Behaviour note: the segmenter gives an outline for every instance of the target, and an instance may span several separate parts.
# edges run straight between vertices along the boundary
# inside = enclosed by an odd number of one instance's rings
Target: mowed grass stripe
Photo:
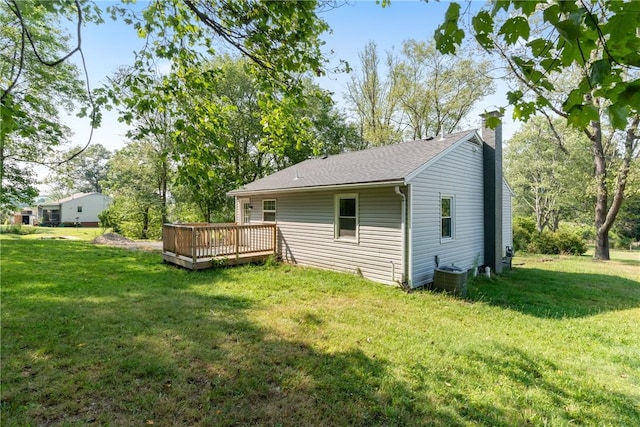
[[[632,425],[640,418],[640,286],[633,258],[599,264],[586,257],[519,257],[517,268],[497,279],[474,281],[468,301],[433,292],[406,293],[350,275],[290,266],[253,266],[192,272],[162,264],[158,253],[95,246],[85,242],[3,239],[1,250],[2,342],[2,425],[138,425],[152,422],[157,425]]]

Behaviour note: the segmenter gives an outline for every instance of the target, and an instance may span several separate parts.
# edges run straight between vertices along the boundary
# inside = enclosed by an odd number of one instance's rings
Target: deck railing
[[[269,252],[276,253],[276,224],[237,225],[233,223],[219,224],[163,224],[163,251],[172,253],[178,257],[185,257],[191,259],[194,264],[203,259],[210,259],[218,257],[235,258],[248,254]]]

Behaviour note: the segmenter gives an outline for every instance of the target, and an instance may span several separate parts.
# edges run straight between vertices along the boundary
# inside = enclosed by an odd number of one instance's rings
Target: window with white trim
[[[77,213],[82,213],[83,211],[83,207],[81,206],[77,206]]]
[[[335,202],[335,239],[342,239],[357,240],[358,220],[358,198],[357,194],[344,194],[340,195],[336,195]]]
[[[276,222],[276,199],[270,200],[263,200],[263,222]]]
[[[440,202],[441,212],[441,239],[454,239],[454,200],[453,196],[441,196]]]

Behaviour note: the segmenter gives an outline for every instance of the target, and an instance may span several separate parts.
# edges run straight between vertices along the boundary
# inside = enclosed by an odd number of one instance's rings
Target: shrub
[[[536,232],[532,235],[530,240],[526,247],[526,251],[530,253],[550,254],[554,254],[558,253],[558,248],[556,239],[554,233],[545,230],[541,233]]]
[[[566,231],[570,232],[579,236],[583,239],[587,241],[595,241],[595,227],[592,225],[581,224],[575,223],[562,223],[562,229]]]
[[[541,233],[534,233],[526,248],[527,252],[545,254],[560,254],[581,255],[585,253],[587,249],[585,241],[579,234],[565,229],[561,229],[555,232],[545,231]]]
[[[631,238],[623,235],[614,231],[610,231],[609,236],[609,243],[611,248],[618,249],[630,249],[633,242]]]
[[[22,224],[12,224],[5,227],[0,227],[0,234],[11,234],[22,235],[35,234],[37,230],[33,227],[23,227]]]
[[[535,221],[529,217],[525,217],[519,216],[513,218],[513,243],[515,252],[521,250],[526,251],[527,247],[531,240],[532,234],[536,233],[536,228]]]
[[[575,233],[565,230],[561,229],[555,233],[554,232],[557,241],[558,253],[563,254],[580,255],[584,254],[587,250],[586,243],[584,239],[579,235]]]

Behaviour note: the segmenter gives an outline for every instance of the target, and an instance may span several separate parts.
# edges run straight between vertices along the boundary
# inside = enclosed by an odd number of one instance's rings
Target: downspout
[[[406,234],[406,222],[407,200],[406,196],[401,190],[399,186],[395,186],[395,193],[402,197],[401,214],[401,240],[402,244],[401,255],[401,263],[403,270],[402,278],[401,279],[400,284],[403,289],[408,289],[408,283],[407,276],[408,278],[407,264],[406,247],[407,249]]]

